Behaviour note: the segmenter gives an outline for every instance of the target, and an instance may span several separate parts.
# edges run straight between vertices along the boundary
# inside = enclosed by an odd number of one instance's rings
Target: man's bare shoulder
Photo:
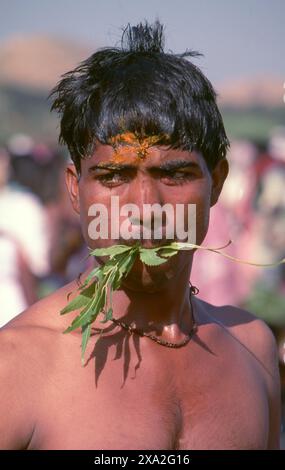
[[[265,322],[246,310],[231,305],[215,306],[199,299],[198,301],[202,315],[202,321],[213,325],[217,324],[233,341],[237,342],[244,352],[253,358],[256,365],[255,372],[260,371],[254,376],[259,377],[260,384],[265,383],[266,385],[269,414],[269,418],[268,449],[279,449],[280,428],[281,416],[281,397],[279,368],[278,351],[275,338],[271,330]]]
[[[60,315],[60,311],[68,302],[68,294],[76,291],[76,282],[71,282],[42,299],[37,302],[14,318],[0,329],[0,351],[2,367],[5,367],[6,359],[10,365],[14,362],[14,367],[22,366],[20,368],[29,367],[38,364],[43,367],[45,363],[47,367],[51,367],[58,351],[62,344],[64,338],[66,338],[70,335],[62,335],[63,331],[68,327],[72,320],[68,315]]]
[[[278,365],[277,356],[277,346],[276,341],[272,332],[268,325],[261,319],[244,309],[231,305],[215,306],[199,299],[203,310],[207,318],[208,317],[210,322],[216,323],[219,325],[236,340],[262,363],[266,369],[276,372],[276,365]]]
[[[64,316],[60,316],[60,310],[65,306],[75,293],[76,287],[75,281],[73,281],[36,302],[24,311],[15,317],[8,323],[1,328],[0,331],[13,330],[21,328],[42,328],[54,330],[65,324],[65,320]]]
[[[32,435],[36,420],[37,403],[47,383],[59,366],[58,358],[63,358],[68,356],[72,339],[62,333],[65,328],[66,320],[59,314],[60,310],[66,303],[67,294],[74,289],[74,282],[58,290],[35,304],[20,314],[0,329],[0,412],[1,416],[0,433],[0,449],[16,449],[27,448]]]

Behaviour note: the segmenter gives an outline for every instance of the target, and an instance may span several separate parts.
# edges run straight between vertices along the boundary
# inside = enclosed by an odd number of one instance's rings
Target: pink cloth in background
[[[195,254],[192,268],[191,279],[192,284],[198,287],[200,291],[199,296],[204,300],[215,305],[233,304],[238,305],[249,293],[253,283],[260,274],[257,268],[250,266],[237,263],[218,254],[203,250],[197,250]],[[230,239],[233,240],[233,244],[223,250],[227,254],[243,259],[251,260],[254,258],[250,254],[250,247],[253,240],[248,227],[241,230],[237,240],[234,238],[228,210],[219,202],[211,209],[211,213],[208,233],[203,243],[203,246],[218,247],[225,245]]]

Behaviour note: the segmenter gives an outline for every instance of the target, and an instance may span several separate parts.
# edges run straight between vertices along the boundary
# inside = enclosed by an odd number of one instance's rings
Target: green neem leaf
[[[166,262],[168,260],[161,258],[161,257],[157,255],[156,251],[154,251],[151,249],[140,249],[140,260],[145,264],[150,266],[154,266],[162,264]]]
[[[100,323],[105,323],[113,318],[112,312],[113,314],[113,309],[111,308],[109,308],[104,319],[105,320],[100,321]]]
[[[98,294],[100,295],[95,295],[89,302],[88,304],[81,312],[73,321],[70,327],[68,327],[63,333],[67,333],[72,331],[82,326],[90,321],[91,317],[95,317],[99,314],[100,310],[104,307],[106,294],[105,296],[105,290],[103,290]]]
[[[84,325],[82,328],[82,338],[81,349],[82,347],[81,357],[82,367],[84,364],[84,357],[88,341],[90,337],[91,331],[91,324],[87,324],[89,325]]]
[[[165,248],[176,250],[185,250],[193,249],[199,246],[190,243],[182,242],[172,242],[172,243],[166,246]]]
[[[179,250],[175,250],[174,248],[162,247],[164,248],[161,248],[158,254],[160,256],[167,257],[171,257],[177,254]]]
[[[241,260],[220,251],[228,246],[232,242],[230,241],[225,245],[218,248],[213,248],[182,242],[173,242],[168,245],[151,249],[146,249],[142,247],[137,243],[132,246],[120,245],[116,245],[105,248],[92,250],[90,254],[94,256],[109,256],[108,261],[104,265],[94,268],[84,282],[79,288],[79,295],[70,302],[60,313],[63,314],[82,308],[80,314],[75,318],[70,326],[63,333],[71,332],[81,326],[82,330],[82,365],[84,362],[84,355],[91,333],[91,323],[96,320],[99,313],[106,310],[107,293],[108,289],[110,293],[110,304],[104,319],[101,323],[105,323],[112,318],[113,311],[112,306],[112,293],[116,290],[120,288],[122,281],[129,273],[138,255],[143,263],[150,266],[154,266],[162,264],[166,262],[168,258],[177,254],[179,250],[187,250],[200,249],[214,252],[226,257],[234,261],[262,267],[275,267],[285,262],[284,258],[278,262],[269,264],[259,264]],[[104,330],[102,329],[99,338]],[[92,279],[92,283],[88,285]]]
[[[95,291],[95,283],[93,283],[85,289],[81,291],[81,293],[71,301],[68,304],[68,305],[61,310],[60,313],[62,315],[78,309],[85,306],[89,303],[93,296]]]
[[[114,245],[109,247],[103,248],[94,249],[94,250],[90,252],[91,255],[96,256],[115,256],[122,253],[129,251],[133,248],[131,246],[121,245]]]
[[[122,261],[118,263],[118,269],[120,274],[120,278],[127,274],[131,268],[134,262],[137,255],[137,251],[139,250],[134,250],[122,259]]]
[[[92,278],[96,278],[99,280],[101,279],[102,273],[101,266],[97,266],[97,267],[93,269],[82,284],[80,288],[80,290],[85,288],[88,285]]]

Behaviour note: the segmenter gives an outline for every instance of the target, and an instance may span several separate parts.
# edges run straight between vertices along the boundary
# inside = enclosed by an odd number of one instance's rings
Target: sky
[[[151,22],[157,17],[165,25],[166,43],[165,49],[179,53],[188,48],[200,51],[205,56],[195,59],[196,63],[213,83],[246,77],[272,76],[285,77],[285,0],[115,0],[0,0],[1,11],[0,30],[0,43],[14,34],[29,34],[42,33],[75,40],[92,47],[95,51],[98,47],[118,45],[123,27],[129,23],[135,24],[146,19]]]

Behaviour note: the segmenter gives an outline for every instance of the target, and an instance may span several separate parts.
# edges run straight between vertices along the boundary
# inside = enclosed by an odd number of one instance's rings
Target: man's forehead
[[[198,152],[194,151],[189,151],[181,149],[177,149],[169,148],[170,145],[156,144],[161,137],[157,136],[153,136],[139,137],[132,133],[128,132],[111,138],[108,144],[103,144],[97,141],[96,146],[92,155],[88,161],[96,164],[105,163],[122,163],[139,165],[142,163],[146,163],[149,161],[157,161],[158,162],[181,158],[198,162],[200,156]]]

